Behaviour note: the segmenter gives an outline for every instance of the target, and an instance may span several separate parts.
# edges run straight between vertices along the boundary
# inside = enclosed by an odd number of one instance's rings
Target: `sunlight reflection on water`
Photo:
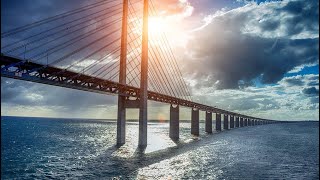
[[[169,137],[169,123],[148,123],[148,145],[143,154],[138,151],[138,123],[127,123],[126,144],[119,148],[115,148],[116,132],[116,124],[103,122],[61,120],[22,120],[1,121],[2,139],[1,166],[1,179],[42,179],[46,178],[67,179],[73,178],[78,179],[198,179],[264,179],[268,178],[275,179],[291,178],[296,179],[318,179],[318,165],[319,147],[318,124],[297,125],[293,124],[285,125],[272,125],[243,128],[219,133],[215,133],[211,135],[204,133],[204,124],[200,123],[200,138],[190,136],[190,123],[180,123],[180,138],[179,142],[173,142]]]

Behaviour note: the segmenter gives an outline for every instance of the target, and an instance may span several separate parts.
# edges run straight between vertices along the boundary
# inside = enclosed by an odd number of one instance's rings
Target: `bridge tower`
[[[148,93],[147,95],[148,81],[148,0],[144,0],[142,40],[141,64],[140,91],[139,97],[135,100],[130,100],[129,97],[125,96],[126,79],[127,52],[127,48],[128,42],[127,43],[128,31],[127,32],[128,25],[128,18],[129,0],[123,0],[123,10],[122,23],[121,42],[120,63],[119,82],[122,86],[119,91],[120,91],[118,98],[118,107],[117,130],[117,145],[122,145],[125,143],[126,127],[125,128],[126,121],[126,108],[139,108],[139,147],[147,147],[147,103]]]
[[[126,71],[127,51],[127,36],[128,8],[128,0],[123,0],[123,8],[122,23],[121,42],[120,63],[119,79],[119,83],[125,86],[126,84]],[[127,97],[123,95],[125,90],[124,88],[120,88],[120,92],[118,96],[118,103],[117,132],[117,145],[123,145],[125,142],[126,126],[125,128],[126,118],[126,105]]]

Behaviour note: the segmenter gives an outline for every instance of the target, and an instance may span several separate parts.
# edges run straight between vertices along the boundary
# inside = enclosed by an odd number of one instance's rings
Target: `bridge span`
[[[89,76],[84,74],[80,74],[75,72],[39,64],[29,61],[22,60],[17,58],[8,56],[1,54],[1,58],[0,62],[1,68],[1,76],[4,77],[50,85],[73,89],[98,93],[102,94],[117,95],[125,97],[126,101],[125,108],[139,108],[140,89],[135,87],[121,84],[120,83]],[[222,131],[221,122],[221,116],[224,115],[223,129],[231,129],[241,127],[278,123],[282,121],[271,120],[254,117],[241,114],[198,103],[177,98],[155,92],[148,91],[148,100],[170,104],[170,128],[169,135],[172,140],[179,140],[179,106],[187,107],[191,108],[191,134],[198,136],[199,134],[199,111],[206,111],[205,122],[205,131],[208,133],[212,133],[212,113],[216,113],[216,131]]]

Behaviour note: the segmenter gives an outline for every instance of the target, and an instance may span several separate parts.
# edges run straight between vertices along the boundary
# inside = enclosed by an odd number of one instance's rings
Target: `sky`
[[[319,2],[315,0],[251,1],[241,0],[171,0],[159,1],[153,0],[159,9],[160,15],[151,21],[151,31],[164,31],[167,35],[179,65],[182,74],[192,94],[195,101],[225,109],[257,117],[280,120],[319,120]],[[5,78],[1,78],[1,115],[79,118],[116,118],[117,110],[117,97],[73,90]],[[88,1],[71,0],[67,1],[59,0],[1,0],[1,31],[4,32],[10,29],[61,13],[89,3]],[[169,105],[159,103],[149,102],[148,119],[169,119]],[[180,113],[181,119],[190,119],[191,111],[187,108],[182,108]],[[138,110],[128,110],[128,118],[137,118]],[[200,115],[203,119],[204,112]]]

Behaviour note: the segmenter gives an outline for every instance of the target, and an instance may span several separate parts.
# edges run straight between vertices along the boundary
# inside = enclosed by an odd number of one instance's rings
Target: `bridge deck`
[[[120,95],[123,95],[129,97],[139,98],[140,89],[138,88],[103,79],[86,75],[68,70],[61,69],[56,67],[49,66],[45,66],[41,64],[23,60],[14,57],[1,54],[0,64],[1,66],[1,76],[4,77],[11,78],[45,84],[80,90],[98,93],[115,95],[120,94],[119,92],[125,93]],[[170,96],[162,94],[156,92],[148,91],[148,99],[154,101],[183,106],[185,107],[196,108],[200,110],[236,116],[240,116],[246,118],[261,119],[259,118],[251,117],[217,108]]]

